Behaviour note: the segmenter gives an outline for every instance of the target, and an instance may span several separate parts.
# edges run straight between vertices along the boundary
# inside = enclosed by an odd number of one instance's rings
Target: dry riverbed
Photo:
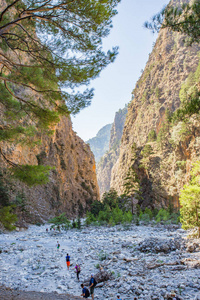
[[[100,268],[109,274],[109,280],[99,283],[95,290],[95,299],[102,300],[106,299],[115,300],[118,292],[123,299],[132,299],[145,300],[156,299],[160,300],[167,299],[167,295],[174,289],[184,299],[195,300],[200,299],[200,247],[199,240],[187,240],[187,232],[172,226],[165,227],[164,225],[148,226],[138,226],[132,225],[129,229],[119,225],[114,227],[90,227],[79,230],[75,229],[60,233],[51,231],[46,232],[47,226],[31,226],[25,231],[0,234],[0,285],[4,285],[16,291],[20,290],[50,293],[69,294],[80,297],[81,292],[80,283],[89,279],[91,273],[98,274]],[[74,268],[77,261],[81,266],[80,282],[77,281]],[[71,266],[69,272],[66,267],[65,257],[68,252],[71,257]],[[59,250],[55,249],[58,240],[61,246]]]

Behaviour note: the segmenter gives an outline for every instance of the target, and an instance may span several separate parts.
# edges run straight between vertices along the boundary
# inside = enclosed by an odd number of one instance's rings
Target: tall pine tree
[[[47,0],[40,1],[34,0],[5,0],[1,8],[0,17],[0,104],[1,115],[0,136],[0,155],[12,168],[14,174],[24,181],[29,177],[28,184],[44,183],[46,180],[43,174],[48,175],[49,169],[38,165],[38,172],[37,180],[30,180],[37,170],[34,166],[18,166],[7,158],[1,146],[3,141],[29,144],[35,142],[35,136],[44,132],[48,134],[52,132],[52,125],[58,123],[62,115],[76,114],[83,108],[89,105],[93,96],[93,89],[87,89],[82,92],[78,91],[80,86],[89,84],[91,79],[96,78],[104,67],[114,61],[118,51],[117,46],[105,53],[102,48],[102,41],[109,33],[112,26],[112,17],[116,15],[116,6],[121,0]],[[24,171],[30,176],[23,176]]]

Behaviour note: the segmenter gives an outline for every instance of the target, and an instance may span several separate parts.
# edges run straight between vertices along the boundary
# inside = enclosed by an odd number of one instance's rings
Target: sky
[[[103,70],[98,78],[92,81],[90,87],[94,87],[95,91],[94,97],[90,106],[84,109],[74,117],[72,117],[73,128],[76,133],[85,141],[95,136],[100,129],[105,125],[113,123],[115,114],[120,108],[122,109],[131,99],[131,93],[134,88],[137,81],[141,75],[141,72],[145,67],[148,57],[151,52],[157,36],[150,31],[144,28],[144,22],[150,20],[152,16],[159,12],[169,1],[167,0],[122,0],[117,9],[119,13],[113,19],[113,27],[108,37],[105,39],[103,44],[106,50],[115,46],[119,46],[119,53],[114,63],[111,64]]]

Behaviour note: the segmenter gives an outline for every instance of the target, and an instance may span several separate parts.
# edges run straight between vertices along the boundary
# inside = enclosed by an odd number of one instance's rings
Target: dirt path
[[[29,291],[29,292],[17,290],[13,290],[9,288],[3,287],[5,286],[0,286],[0,300],[73,300],[84,299],[80,297],[75,297],[71,295],[67,294],[50,293],[32,292]]]

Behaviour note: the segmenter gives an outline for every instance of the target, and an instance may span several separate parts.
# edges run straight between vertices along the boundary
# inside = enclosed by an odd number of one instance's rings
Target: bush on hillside
[[[15,206],[6,206],[0,209],[0,221],[7,230],[11,231],[17,228],[15,226],[14,224],[17,222],[18,219],[16,215],[12,213],[12,211],[14,207]]]

